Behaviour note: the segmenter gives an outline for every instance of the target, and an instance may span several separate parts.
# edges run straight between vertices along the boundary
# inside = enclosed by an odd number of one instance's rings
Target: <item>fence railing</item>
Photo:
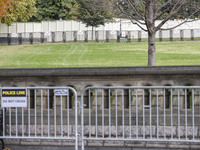
[[[27,107],[19,107],[21,106],[16,107],[14,106],[6,108],[5,106],[3,109],[3,129],[1,139],[34,139],[51,140],[55,139],[56,140],[73,140],[75,144],[75,150],[78,150],[78,146],[77,117],[77,96],[76,92],[73,88],[69,87],[27,87],[24,88],[26,92],[27,102]],[[23,88],[7,88],[3,87],[5,88],[1,88],[1,104],[6,103],[11,104],[11,101],[18,103],[18,99],[13,97],[11,94],[17,94],[17,90],[21,89]],[[72,111],[70,108],[70,94],[71,92],[73,94],[74,108]],[[4,94],[2,91],[7,89],[9,96],[4,95],[11,98],[7,100],[3,99]],[[64,91],[66,93],[55,93],[56,91],[60,92]],[[74,130],[71,129],[72,125],[74,128]],[[9,92],[14,91],[11,93]]]
[[[31,44],[36,43],[51,43],[60,42],[64,43],[69,42],[91,42],[89,41],[98,42],[102,41],[107,42],[138,42],[147,41],[148,36],[147,32],[139,31],[87,31],[66,31],[62,32],[44,32],[22,33],[16,33],[0,34],[0,44],[9,44],[7,45],[16,44],[20,44],[27,43]],[[178,30],[162,31],[158,31],[156,35],[156,40],[161,42],[162,41],[177,41],[192,40],[190,41],[196,40],[200,40],[200,29],[194,29],[190,30]]]
[[[200,136],[198,132],[200,128],[200,87],[155,87],[151,86],[139,87],[114,87],[89,87],[84,90],[81,96],[81,102],[83,106],[85,103],[85,108],[82,108],[81,119],[82,117],[82,134],[81,132],[82,140],[82,150],[84,149],[84,141],[89,141],[93,140],[98,141],[144,141],[183,142],[200,142]]]
[[[1,106],[3,106],[3,129],[0,139],[32,139],[47,140],[51,139],[56,140],[74,140],[75,149],[78,150],[78,140],[81,144],[81,149],[84,150],[84,143],[88,141],[119,141],[158,142],[178,142],[191,143],[193,142],[200,143],[200,86],[146,86],[103,86],[99,87],[88,87],[84,89],[81,95],[81,102],[78,108],[77,91],[70,87],[30,87],[0,88],[1,94]],[[13,92],[22,95],[21,92],[14,92],[22,89],[26,90],[27,107],[21,107],[16,103],[16,106],[9,107],[6,102],[11,103],[13,98]],[[81,122],[78,123],[78,109],[80,108]],[[18,102],[17,97],[16,102]]]

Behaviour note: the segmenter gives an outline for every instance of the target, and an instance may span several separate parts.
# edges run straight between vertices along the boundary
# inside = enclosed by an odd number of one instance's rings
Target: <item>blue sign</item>
[[[68,95],[68,89],[56,89],[58,90],[54,90],[54,95],[59,96],[61,96],[66,95],[64,96]]]

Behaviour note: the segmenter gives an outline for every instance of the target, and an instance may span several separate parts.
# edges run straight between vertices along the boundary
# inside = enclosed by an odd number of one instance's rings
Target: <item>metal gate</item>
[[[0,87],[1,92],[1,102],[5,103],[12,102],[12,93],[16,94],[16,93],[20,95],[20,91],[23,93],[25,90],[27,101],[26,107],[17,107],[17,101],[16,102],[16,107],[14,106],[7,108],[3,108],[3,132],[1,137],[0,135],[0,139],[31,139],[62,140],[74,140],[75,150],[78,150],[77,113],[77,92],[73,88],[69,87],[24,87],[26,88],[18,87],[15,88],[11,87]],[[70,125],[74,125],[74,130],[72,133],[70,130]],[[7,94],[11,99],[7,99],[3,97]],[[2,100],[5,99],[4,102]]]
[[[151,86],[143,86],[139,87],[131,86],[123,86],[119,87],[113,86],[89,87],[84,89],[81,96],[81,102],[82,106],[81,115],[81,126],[82,130],[81,136],[82,150],[84,150],[84,141],[131,141],[162,142],[200,142],[200,137],[198,133],[200,126],[200,87],[191,86],[177,87],[165,86],[161,87]]]

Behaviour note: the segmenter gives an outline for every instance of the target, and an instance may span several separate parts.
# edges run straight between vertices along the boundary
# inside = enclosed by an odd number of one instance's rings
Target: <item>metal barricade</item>
[[[0,139],[31,139],[52,140],[69,140],[73,140],[75,145],[75,150],[78,150],[78,141],[77,118],[77,92],[73,88],[69,87],[24,87],[27,95],[27,107],[23,108],[18,107],[6,108],[3,109],[3,133],[0,137]],[[13,89],[13,88],[1,88],[1,103],[2,101],[2,89]],[[22,89],[20,86],[14,89]],[[71,132],[71,126],[75,127]],[[4,110],[7,109],[7,111]]]
[[[139,87],[133,86],[122,86],[118,87],[114,86],[103,86],[101,87],[88,87],[83,90],[81,97],[81,105],[83,106],[81,112],[81,138],[82,150],[84,150],[84,145],[85,141],[130,141],[153,142],[200,142],[200,135],[198,134],[200,127],[200,87],[194,86],[181,86],[177,87],[167,86],[143,86]]]

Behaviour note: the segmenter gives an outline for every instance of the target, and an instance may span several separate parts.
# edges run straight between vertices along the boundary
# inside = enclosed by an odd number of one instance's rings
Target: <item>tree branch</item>
[[[144,16],[143,18],[142,14],[140,14],[135,5],[134,3],[133,5],[133,2],[129,0],[127,0],[129,4],[135,13],[139,18],[139,19],[144,20]]]
[[[175,5],[166,18],[156,27],[156,31],[157,31],[170,19],[179,12],[181,8],[191,1],[192,0],[179,0]],[[176,7],[179,3],[179,5],[176,9]]]
[[[191,17],[195,14],[200,11],[200,8],[199,8],[194,12],[183,22],[173,27],[164,29],[165,28],[161,28],[161,30],[171,30],[175,28],[180,26],[185,23],[192,22],[199,20],[200,20],[199,18],[190,20],[189,21],[190,17]]]

